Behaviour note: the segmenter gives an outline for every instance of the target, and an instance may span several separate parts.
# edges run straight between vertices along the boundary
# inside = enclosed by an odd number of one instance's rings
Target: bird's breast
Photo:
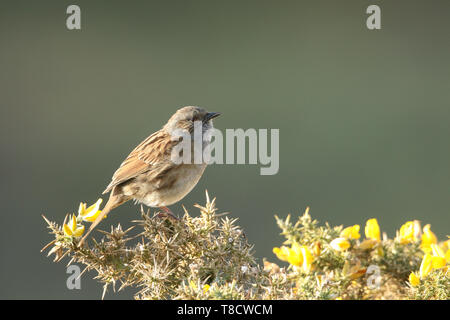
[[[201,177],[206,167],[206,164],[182,164],[182,165],[175,167],[168,171],[164,179],[166,183],[160,187],[155,189],[146,191],[140,190],[140,197],[136,199],[140,202],[151,207],[155,207],[168,206],[177,202],[184,198],[196,185]]]

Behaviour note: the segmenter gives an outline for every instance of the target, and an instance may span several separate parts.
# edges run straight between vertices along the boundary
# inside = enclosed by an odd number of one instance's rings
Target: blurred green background
[[[139,142],[162,126],[176,109],[185,105],[198,105],[224,114],[214,123],[217,128],[280,128],[280,170],[276,176],[260,176],[258,165],[214,165],[208,168],[196,188],[171,210],[180,213],[182,203],[195,214],[194,203],[203,203],[205,188],[216,198],[219,208],[238,218],[258,257],[276,260],[271,249],[282,241],[273,216],[299,215],[309,205],[313,218],[335,225],[364,224],[368,218],[376,217],[382,228],[391,238],[404,221],[417,219],[430,224],[441,240],[449,233],[450,215],[450,36],[449,1],[333,1],[231,1],[9,1],[0,3],[1,193],[1,229],[0,298],[75,298],[96,299],[101,297],[101,285],[92,279],[93,272],[82,277],[82,290],[67,290],[65,263],[55,264],[38,251],[51,240],[41,214],[61,223],[67,212],[76,212],[80,201],[92,203],[99,197],[119,164]],[[139,216],[137,207],[127,204],[114,211],[100,227],[106,229],[119,222],[126,227]],[[371,4],[381,5],[383,29],[373,32],[366,28],[366,7]],[[66,8],[70,3],[81,6],[82,31],[66,30]],[[108,293],[106,299],[130,298],[135,291],[127,290],[118,294]]]

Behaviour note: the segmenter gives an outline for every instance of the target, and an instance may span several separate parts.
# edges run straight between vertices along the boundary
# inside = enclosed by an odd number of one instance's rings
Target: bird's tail
[[[77,246],[81,247],[88,236],[100,222],[109,212],[118,206],[119,206],[130,199],[124,199],[123,197],[115,196],[110,196],[110,197],[107,203],[99,215],[96,219],[91,225],[89,229]]]

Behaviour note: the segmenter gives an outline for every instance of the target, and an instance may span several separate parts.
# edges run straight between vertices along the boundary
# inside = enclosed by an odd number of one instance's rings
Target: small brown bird
[[[172,160],[172,150],[182,140],[177,132],[184,131],[191,137],[192,151],[196,139],[202,139],[201,144],[204,150],[210,140],[205,138],[213,127],[212,119],[220,115],[220,113],[208,112],[203,108],[192,106],[188,106],[180,109],[172,116],[162,129],[152,134],[135,148],[123,162],[114,174],[111,182],[107,187],[103,194],[110,192],[110,197],[103,210],[90,227],[88,231],[79,244],[81,246],[89,234],[110,211],[129,200],[133,200],[151,207],[159,207],[169,214],[173,215],[167,207],[183,199],[194,187],[202,176],[207,164],[203,162],[198,164],[194,163],[180,163]],[[200,123],[202,127],[202,136],[194,135],[194,122]]]

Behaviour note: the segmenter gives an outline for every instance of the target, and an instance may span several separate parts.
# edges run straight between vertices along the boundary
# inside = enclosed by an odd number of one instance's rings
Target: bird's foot
[[[160,212],[154,217],[163,218],[161,217],[167,218],[171,218],[176,220],[180,220],[179,218],[175,216],[173,212],[168,208],[164,206],[159,208],[165,212]]]

